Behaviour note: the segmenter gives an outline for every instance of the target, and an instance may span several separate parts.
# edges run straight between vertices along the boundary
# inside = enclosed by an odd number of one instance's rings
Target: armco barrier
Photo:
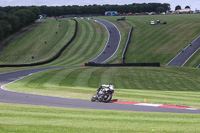
[[[128,38],[126,43],[125,48],[122,55],[122,63],[124,63],[125,59],[125,55],[127,51],[129,43],[130,43],[131,34],[132,34],[133,27],[131,27],[130,30]]]
[[[47,60],[39,62],[32,63],[28,64],[12,64],[4,65],[0,65],[0,67],[21,67],[30,66],[34,66],[46,64],[51,62],[57,59],[62,53],[70,44],[75,38],[77,34],[78,28],[78,24],[77,20],[73,19],[71,20],[74,20],[76,22],[74,35],[73,36],[68,43],[64,46],[62,48],[58,53],[51,58]]]
[[[86,66],[90,66],[105,67],[120,66],[137,66],[142,67],[140,66],[147,67],[160,67],[160,63],[126,63],[112,64],[100,64],[92,62],[89,62],[84,64]]]

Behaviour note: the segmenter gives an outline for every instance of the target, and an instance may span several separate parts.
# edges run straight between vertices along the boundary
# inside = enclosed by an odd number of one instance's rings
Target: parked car
[[[155,22],[153,21],[151,21],[151,25],[155,25]]]

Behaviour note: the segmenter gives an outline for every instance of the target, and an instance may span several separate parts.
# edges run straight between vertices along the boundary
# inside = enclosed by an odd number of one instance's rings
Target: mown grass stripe
[[[78,51],[84,46],[80,44],[84,44],[85,41],[87,36],[88,29],[85,24],[84,22],[81,22],[79,26],[78,34],[77,35],[76,39],[71,46],[71,47],[68,48],[64,53],[64,54],[67,58],[67,60],[65,59],[60,58],[64,61],[62,62],[64,62],[69,65],[71,65],[72,64],[74,60],[76,60],[75,56],[76,56],[78,52]]]
[[[200,115],[196,114],[185,114],[163,113],[149,113],[143,112],[119,111],[115,111],[80,109],[58,108],[53,107],[33,106],[27,105],[5,104],[1,103],[0,106],[1,122],[0,120],[1,128],[1,132],[37,132],[84,132],[94,133],[95,132],[125,132],[129,133],[134,132],[152,132],[152,131],[161,133],[170,132],[199,132],[199,121]],[[109,128],[113,126],[116,128]],[[104,125],[104,128],[101,127]]]
[[[31,62],[42,59],[55,45],[56,44],[62,39],[67,32],[69,28],[69,22],[65,21],[67,20],[62,20],[61,23],[63,23],[62,28],[60,28],[58,29],[58,33],[56,36],[56,31],[59,23],[56,23],[55,20],[46,20],[45,23],[28,32],[10,43],[6,49],[4,50],[0,56],[1,57],[7,56],[5,57],[7,58],[1,58],[1,62],[3,63],[24,63]],[[66,43],[67,42],[63,42],[62,45],[65,45]],[[34,60],[30,57],[34,56],[35,57]],[[47,44],[43,43],[47,40]],[[52,54],[48,55],[51,56]]]
[[[80,49],[77,49],[76,53],[80,53],[78,54],[74,54],[74,56],[69,59],[69,61],[74,60],[75,64],[77,62],[79,62],[80,58],[84,58],[85,54],[85,52],[89,49],[87,49],[90,45],[91,44],[91,40],[94,36],[94,28],[90,26],[92,25],[90,24],[86,21],[84,22],[86,25],[86,27],[88,34],[84,37],[84,41],[81,42],[79,46],[82,46],[78,48]]]

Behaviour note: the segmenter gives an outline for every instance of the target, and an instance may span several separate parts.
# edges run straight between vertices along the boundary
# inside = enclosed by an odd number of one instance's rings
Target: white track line
[[[158,107],[164,105],[162,104],[157,104],[145,103],[140,103],[138,104],[133,104],[136,105],[145,106]]]
[[[184,66],[185,64],[185,62],[186,64],[188,60],[200,49],[200,46],[189,58],[181,65]]]

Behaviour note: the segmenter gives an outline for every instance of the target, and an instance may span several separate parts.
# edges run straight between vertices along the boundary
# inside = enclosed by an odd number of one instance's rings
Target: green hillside
[[[119,28],[122,34],[128,35],[128,29],[125,25],[129,24],[129,26],[133,26],[134,29],[132,34],[130,43],[127,54],[126,53],[126,58],[125,62],[129,63],[134,62],[159,62],[163,65],[165,65],[179,53],[182,49],[188,45],[195,39],[200,35],[200,31],[199,18],[200,14],[184,14],[180,15],[153,15],[131,16],[126,16],[126,21],[117,21],[116,19],[121,17],[104,17],[102,18],[108,20],[118,25],[123,25],[120,23],[124,23],[124,28]],[[166,25],[160,24],[162,25],[150,25],[150,21],[155,21],[161,20],[161,23],[166,22],[168,23]],[[121,42],[123,46],[126,42]],[[121,57],[120,53],[118,57]]]
[[[106,29],[102,24],[94,22],[93,20],[87,20],[77,19],[78,23],[78,31],[77,36],[73,42],[67,48],[63,53],[60,58],[59,58],[53,62],[46,65],[44,66],[54,66],[73,65],[81,65],[85,62],[89,62],[90,61],[100,54],[101,52],[104,48],[107,42],[108,38],[108,34]]]
[[[197,50],[199,51],[195,53],[188,61],[184,66],[191,67],[195,67],[196,68],[200,63],[200,50]]]
[[[44,23],[37,27],[29,31],[10,43],[0,54],[0,63],[3,64],[15,64],[26,63],[35,62],[46,59],[51,57],[61,49],[72,37],[74,32],[75,26],[75,22],[73,21],[68,21],[63,19],[59,22],[58,20],[53,19],[49,19],[44,21]],[[32,56],[34,56],[34,59],[32,59]],[[47,43],[44,42],[46,41]]]

